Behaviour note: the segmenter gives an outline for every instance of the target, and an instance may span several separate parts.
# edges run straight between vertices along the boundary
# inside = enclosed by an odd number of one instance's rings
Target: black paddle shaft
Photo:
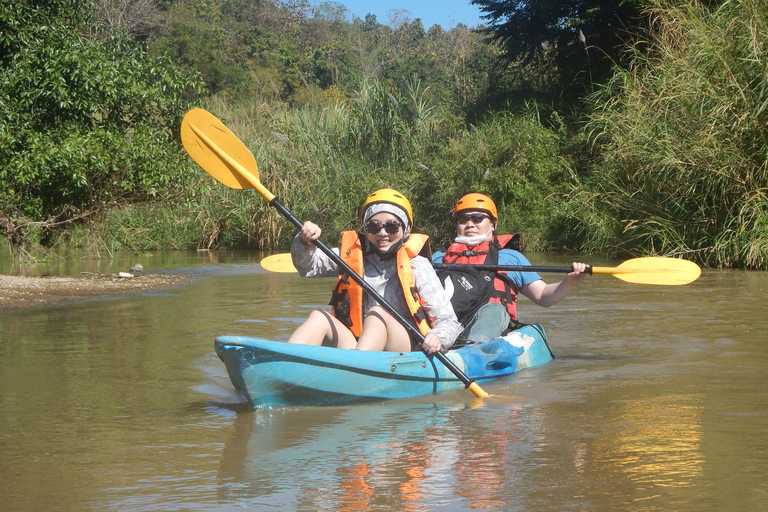
[[[433,263],[434,269],[449,270],[458,270],[465,269],[469,266],[475,269],[486,271],[509,271],[532,272],[569,273],[573,271],[572,267],[560,266],[535,266],[513,265],[493,265],[477,264],[477,265]],[[588,266],[584,272],[592,275],[592,267]]]
[[[334,252],[320,240],[316,238],[313,242],[320,250],[340,267],[359,285],[373,298],[411,334],[418,340],[423,341],[424,336],[417,327],[407,320],[398,312],[359,275]],[[473,380],[468,378],[454,363],[439,351],[434,353],[434,356],[468,387],[473,383]],[[269,204],[277,210],[299,229],[303,228],[303,223],[296,217],[275,197]]]

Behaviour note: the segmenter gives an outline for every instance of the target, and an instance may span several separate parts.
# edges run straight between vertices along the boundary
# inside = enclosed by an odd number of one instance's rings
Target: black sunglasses
[[[390,220],[383,224],[376,221],[370,221],[365,224],[365,229],[368,234],[375,235],[379,233],[383,227],[388,235],[392,235],[397,234],[402,224],[395,220]]]
[[[457,223],[464,224],[471,220],[474,224],[478,224],[488,217],[487,215],[480,213],[474,213],[468,214],[462,213],[457,216]]]

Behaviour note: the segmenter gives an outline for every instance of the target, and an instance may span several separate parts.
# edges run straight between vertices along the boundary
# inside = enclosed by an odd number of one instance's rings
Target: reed
[[[366,196],[376,188],[391,187],[410,194],[419,175],[415,159],[424,149],[438,146],[436,138],[442,136],[434,127],[441,123],[417,80],[407,83],[404,92],[389,88],[377,81],[369,80],[351,97],[337,97],[326,104],[305,106],[297,109],[274,108],[261,110],[233,112],[221,104],[211,110],[225,120],[229,115],[238,120],[229,125],[253,153],[259,165],[260,180],[300,219],[313,221],[322,226],[329,240],[338,238],[339,231],[358,228],[359,208]],[[296,230],[262,202],[254,207],[255,217],[261,219],[255,229],[254,239],[258,247],[287,247]]]
[[[651,51],[641,53],[636,45],[635,62],[628,72],[618,72],[605,90],[592,98],[594,109],[587,129],[599,157],[599,166],[584,181],[584,186],[572,194],[571,214],[585,223],[585,250],[596,252],[641,254],[652,253],[684,256],[712,266],[765,268],[768,264],[768,160],[765,156],[768,138],[765,128],[768,118],[768,20],[765,0],[727,1],[712,11],[697,1],[691,4],[658,0],[653,5],[655,28],[650,44]]]
[[[324,240],[335,241],[341,231],[359,228],[359,209],[366,196],[376,188],[389,187],[405,192],[413,204],[416,230],[432,235],[435,249],[453,237],[455,229],[449,214],[458,198],[470,191],[486,192],[496,200],[501,214],[501,231],[523,231],[528,250],[562,249],[562,196],[573,180],[569,166],[561,154],[561,139],[558,129],[543,127],[535,110],[521,113],[501,112],[490,116],[481,126],[461,128],[454,116],[431,102],[429,91],[413,78],[399,92],[371,79],[353,97],[336,97],[331,102],[294,109],[265,102],[235,106],[214,96],[205,107],[222,120],[249,147],[258,164],[260,181],[300,219],[314,221],[324,229]],[[286,250],[295,234],[295,228],[255,193],[224,188],[201,170],[185,183],[186,196],[170,206],[147,205],[114,211],[95,224],[90,238],[112,250],[144,251],[163,248],[249,247]]]
[[[425,205],[425,219],[433,236],[443,244],[453,237],[455,228],[450,218],[452,208],[460,197],[469,192],[485,193],[495,200],[499,213],[498,232],[503,233],[521,232],[526,250],[563,250],[568,248],[563,201],[563,195],[576,183],[572,168],[562,154],[563,139],[557,126],[550,128],[542,125],[533,108],[521,113],[506,111],[493,113],[480,125],[455,136],[432,161],[420,180],[419,200]]]

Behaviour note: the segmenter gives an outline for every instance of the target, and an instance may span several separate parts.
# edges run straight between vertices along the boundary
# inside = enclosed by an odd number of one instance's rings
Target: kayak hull
[[[278,342],[259,338],[236,336],[221,336],[214,341],[217,354],[224,364],[235,388],[244,395],[255,408],[275,406],[323,406],[366,402],[411,397],[464,388],[464,384],[436,359],[421,352],[402,353],[358,351]],[[526,325],[506,336],[481,345],[469,345],[445,354],[467,377],[480,383],[514,373],[525,368],[543,365],[552,359],[545,332],[540,325]]]

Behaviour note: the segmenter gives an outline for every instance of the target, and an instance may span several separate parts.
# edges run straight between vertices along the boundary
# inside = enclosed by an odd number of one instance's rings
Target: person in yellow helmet
[[[587,265],[579,262],[572,263],[572,271],[558,283],[546,284],[536,272],[491,272],[474,269],[472,265],[530,265],[529,261],[519,252],[519,235],[502,235],[495,233],[499,213],[491,197],[477,193],[471,193],[462,197],[457,203],[453,212],[457,235],[451,245],[443,252],[436,252],[433,256],[433,262],[466,265],[466,269],[443,271],[440,275],[458,318],[466,326],[459,340],[470,343],[484,343],[498,337],[513,324],[517,322],[516,298],[520,292],[540,306],[548,307],[560,301],[584,278]]]
[[[373,299],[326,255],[315,247],[313,242],[321,236],[321,229],[313,222],[305,222],[291,245],[292,262],[301,276],[308,277],[338,277],[331,301],[332,311],[315,310],[291,336],[288,342],[315,345],[328,345],[339,348],[365,350],[382,350],[402,352],[422,349],[428,352],[447,350],[455,341],[462,329],[431,263],[428,236],[411,232],[413,221],[411,205],[405,196],[392,188],[374,191],[364,202],[361,213],[362,230],[343,232],[340,248],[333,249],[348,266],[360,275],[403,317],[411,321],[424,335],[423,344],[411,338],[404,326]]]

